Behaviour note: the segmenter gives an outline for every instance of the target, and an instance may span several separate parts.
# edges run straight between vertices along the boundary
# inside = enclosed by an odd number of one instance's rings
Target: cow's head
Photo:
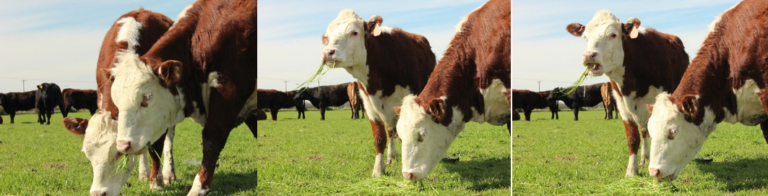
[[[173,126],[184,118],[181,94],[172,95],[171,88],[175,88],[181,76],[181,62],[173,60],[166,61],[153,66],[148,66],[134,53],[118,54],[118,61],[112,71],[114,78],[111,93],[114,103],[119,110],[117,134],[117,147],[120,152],[133,154],[144,150],[147,144],[159,139],[168,127]]]
[[[438,163],[444,156],[455,137],[464,127],[464,122],[461,120],[462,116],[458,109],[445,108],[445,97],[431,100],[427,104],[426,108],[421,106],[414,95],[408,95],[403,100],[403,105],[399,108],[395,107],[395,111],[399,113],[399,117],[396,129],[399,136],[402,141],[402,158],[403,164],[402,171],[404,178],[415,181],[425,177]],[[447,126],[440,122],[450,121],[451,123]],[[453,119],[446,119],[449,115]]]
[[[697,97],[692,95],[686,96],[681,99],[676,99],[665,92],[657,96],[656,101],[652,108],[651,115],[648,122],[648,128],[651,138],[649,174],[656,177],[661,182],[666,176],[671,180],[675,179],[686,164],[692,161],[708,136],[715,128],[713,112],[708,108],[703,112],[698,111],[704,109],[698,106]],[[697,115],[704,115],[703,122],[697,125],[693,122]]]
[[[624,25],[609,10],[601,10],[596,13],[591,21],[585,26],[579,23],[572,23],[566,26],[566,30],[573,35],[579,37],[583,37],[587,43],[587,48],[582,55],[583,65],[591,69],[588,73],[592,76],[600,76],[606,73],[610,73],[619,69],[623,70],[624,50],[622,44],[624,40],[637,38],[638,33],[643,33],[644,29],[640,27],[640,21],[636,18],[630,18]]]
[[[111,118],[109,112],[104,113],[100,112],[91,117],[90,121],[83,119],[68,117],[63,120],[64,126],[72,133],[79,136],[83,136],[83,146],[82,151],[91,162],[94,176],[90,191],[91,195],[119,195],[121,187],[126,183],[136,162],[135,156],[128,156],[129,161],[125,170],[118,169],[119,159],[124,155],[116,150],[117,122]]]
[[[328,25],[327,29],[322,36],[322,43],[327,46],[323,51],[323,62],[326,66],[330,66],[341,67],[363,66],[366,65],[367,56],[367,52],[364,41],[367,36],[379,36],[382,31],[381,24],[383,20],[380,16],[372,16],[367,23],[351,9],[347,9],[340,12],[337,17]]]

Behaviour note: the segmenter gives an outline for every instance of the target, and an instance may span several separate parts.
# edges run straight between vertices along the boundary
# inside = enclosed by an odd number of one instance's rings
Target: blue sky
[[[429,41],[433,51],[439,60],[452,37],[455,25],[459,22],[462,17],[487,1],[483,0],[447,0],[363,1],[334,1],[330,3],[323,1],[259,1],[258,38],[258,87],[266,89],[291,90],[314,74],[320,65],[321,50],[325,47],[321,42],[321,36],[329,24],[341,10],[351,8],[366,21],[371,15],[380,15],[383,19],[383,25],[400,28],[413,33],[424,35]],[[333,69],[321,78],[320,85],[327,85],[355,81],[344,69]],[[316,86],[317,82],[311,85]]]
[[[118,17],[130,11],[140,7],[164,14],[173,19],[194,0],[165,0],[161,1],[143,0],[112,1],[94,0],[35,0],[33,1],[0,1],[0,60],[0,93],[22,91],[22,80],[26,80],[24,87],[27,91],[34,90],[36,85],[45,82],[53,82],[64,88],[96,89],[95,70],[101,44],[107,31]]]
[[[706,36],[708,25],[713,21],[715,17],[739,2],[734,0],[661,0],[627,1],[605,0],[583,1],[557,0],[521,1],[516,0],[513,3],[513,16],[512,20],[513,36],[512,60],[513,64],[512,82],[515,89],[539,90],[539,80],[541,90],[550,90],[559,86],[567,86],[574,82],[584,70],[581,60],[581,53],[585,50],[586,45],[583,39],[575,37],[565,31],[565,26],[570,23],[577,22],[587,24],[597,10],[608,9],[623,22],[632,17],[640,18],[641,26],[653,28],[659,31],[676,35],[682,39],[688,55],[692,59]],[[606,75],[587,79],[583,84],[591,84],[608,81]]]

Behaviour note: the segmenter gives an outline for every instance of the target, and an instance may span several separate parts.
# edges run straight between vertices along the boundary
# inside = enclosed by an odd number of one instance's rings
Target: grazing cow
[[[372,175],[376,177],[381,176],[385,171],[384,152],[386,147],[388,155],[385,163],[390,164],[396,159],[397,154],[394,142],[397,137],[395,129],[397,117],[393,107],[402,105],[403,97],[409,94],[419,94],[425,86],[430,75],[434,68],[436,59],[427,39],[420,35],[410,33],[398,28],[382,26],[383,18],[374,14],[367,23],[353,11],[348,9],[340,12],[337,17],[328,26],[322,37],[322,43],[327,46],[323,51],[323,61],[326,66],[343,68],[360,82],[360,94],[371,125],[376,155]],[[390,141],[387,147],[387,137]]]
[[[605,119],[608,120],[614,119],[618,117],[618,112],[616,107],[616,103],[613,97],[612,96],[612,89],[610,83],[611,82],[607,82],[602,85],[600,89],[605,111]],[[614,111],[616,111],[616,115],[614,117]]]
[[[689,59],[684,49],[682,41],[676,36],[659,32],[651,28],[640,27],[640,20],[632,17],[623,24],[609,10],[603,10],[597,12],[589,23],[585,26],[578,23],[572,23],[567,26],[566,30],[574,36],[586,38],[587,48],[582,55],[582,62],[584,66],[590,69],[589,74],[593,76],[607,75],[612,82],[613,95],[625,126],[629,149],[629,157],[626,176],[636,176],[638,169],[637,153],[641,140],[641,133],[643,146],[641,164],[645,163],[648,158],[649,151],[647,130],[645,129],[649,113],[644,104],[654,104],[656,95],[666,91],[674,91],[678,84],[688,64]],[[637,126],[644,127],[642,131]]]
[[[365,115],[365,110],[364,110],[361,97],[359,95],[358,96],[360,83],[355,81],[355,82],[350,83],[347,88],[347,92],[349,99],[350,106],[352,111],[352,119],[359,119],[360,117],[360,110],[363,110],[363,119]]]
[[[53,112],[54,108],[58,106],[60,109],[64,108],[63,105],[64,104],[62,95],[61,90],[57,84],[53,83],[43,83],[39,85],[38,84],[35,99],[35,106],[38,112],[38,122],[41,124],[47,123],[50,126],[50,118]]]
[[[133,154],[141,152],[152,141],[156,141],[164,134],[166,129],[189,117],[202,126],[202,164],[189,191],[189,195],[204,195],[210,193],[213,177],[219,156],[226,143],[232,129],[244,122],[248,125],[255,137],[256,118],[249,118],[257,112],[256,68],[257,48],[257,0],[198,0],[182,13],[176,23],[153,45],[149,51],[140,57],[134,53],[126,53],[118,55],[118,61],[111,71],[114,78],[111,94],[112,99],[120,112],[117,125],[117,150],[122,153]]]
[[[17,111],[24,111],[28,110],[35,109],[36,103],[36,91],[29,91],[25,92],[13,92],[4,94],[0,93],[0,104],[3,107],[4,111],[10,115],[10,123],[13,124],[14,122],[15,115]]]
[[[559,121],[559,106],[557,100],[553,100],[547,99],[548,105],[548,107],[551,113],[551,119],[558,119]],[[547,91],[542,91],[540,92],[542,96],[543,97],[548,98],[552,91],[550,90]]]
[[[321,115],[321,120],[325,120],[325,113],[326,109],[330,106],[341,106],[351,100],[349,99],[347,92],[347,88],[351,83],[344,83],[342,84],[332,85],[328,85],[310,88],[303,87],[299,89],[299,93],[295,95],[294,99],[299,100],[308,100],[316,108],[320,109]]]
[[[93,115],[90,120],[68,117],[63,120],[64,126],[72,133],[83,137],[83,152],[92,164],[94,179],[90,191],[92,195],[118,195],[122,186],[128,179],[135,163],[135,156],[129,156],[131,161],[127,170],[123,171],[116,170],[118,164],[117,160],[124,154],[116,151],[117,128],[119,112],[111,96],[111,92],[113,85],[111,70],[114,68],[120,54],[144,54],[168,29],[173,23],[171,19],[161,14],[142,9],[138,9],[127,13],[119,17],[106,34],[102,44],[96,69],[97,95],[95,102],[99,110],[98,114]],[[147,163],[146,153],[142,153],[139,157],[139,179],[149,179],[151,189],[159,189],[176,179],[172,151],[172,143],[174,135],[174,127],[169,127],[164,136],[154,142],[149,152],[152,163],[151,170]],[[163,151],[162,173],[160,173],[160,159],[158,151]]]
[[[257,112],[256,119],[259,120],[266,120],[267,118],[266,113],[262,110],[261,109],[257,110]]]
[[[64,100],[63,108],[60,109],[65,118],[67,116],[70,109],[74,108],[78,110],[83,109],[88,109],[92,117],[98,108],[97,103],[97,90],[91,90],[73,89],[67,88],[62,91],[62,95]]]
[[[293,96],[288,93],[272,89],[257,89],[259,95],[258,98],[259,99],[258,104],[259,104],[258,109],[269,108],[273,121],[277,121],[277,116],[279,109],[284,108],[289,108],[294,106]]]
[[[592,107],[597,105],[603,101],[602,99],[601,90],[602,84],[594,84],[590,85],[579,86],[574,90],[568,94],[564,94],[569,90],[558,87],[551,91],[554,92],[547,97],[550,102],[558,100],[563,101],[567,107],[573,109],[574,116],[574,120],[578,120],[578,114],[581,107]]]
[[[549,106],[549,103],[546,98],[543,94],[539,92],[535,92],[528,90],[522,90],[512,89],[512,108],[515,109],[521,108],[523,110],[526,121],[530,121],[530,116],[533,110],[537,108],[544,108]]]
[[[684,74],[679,86],[671,95],[664,93],[657,96],[648,124],[648,128],[652,139],[649,169],[649,174],[660,181],[667,177],[673,181],[701,148],[707,138],[716,128],[719,122],[739,123],[749,126],[759,125],[768,143],[768,72],[766,54],[768,54],[768,43],[764,42],[768,34],[768,15],[763,11],[768,10],[768,2],[760,0],[744,0],[720,15],[711,23],[709,32],[697,54]]]
[[[457,31],[424,89],[418,96],[410,95],[404,98],[397,127],[398,134],[402,140],[402,171],[404,178],[414,181],[425,177],[444,156],[453,140],[464,128],[466,122],[473,121],[480,123],[486,122],[498,126],[510,123],[511,108],[508,93],[511,86],[510,74],[511,66],[510,42],[511,38],[511,2],[507,0],[491,0],[464,17],[457,27]]]
[[[306,108],[305,104],[305,100],[297,99],[294,98],[293,101],[294,101],[293,105],[294,104],[297,111],[298,115],[297,119],[304,119],[306,118],[305,113],[307,109]],[[298,90],[294,91],[290,91],[289,94],[290,95],[295,95],[291,97],[293,97],[297,94],[298,94]]]

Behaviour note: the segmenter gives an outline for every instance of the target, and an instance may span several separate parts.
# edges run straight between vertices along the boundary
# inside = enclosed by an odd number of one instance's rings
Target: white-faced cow
[[[41,124],[47,123],[46,124],[50,125],[50,119],[55,107],[63,108],[63,99],[61,90],[59,86],[54,83],[41,83],[43,84],[37,85],[37,89],[35,97],[35,106],[37,110],[38,116],[38,122]]]
[[[398,28],[382,26],[383,19],[375,14],[366,22],[352,10],[347,9],[340,12],[337,17],[328,26],[322,37],[322,41],[326,46],[322,53],[325,65],[343,68],[361,83],[360,94],[372,128],[376,153],[372,176],[377,177],[383,174],[385,169],[384,150],[388,149],[387,164],[391,164],[396,158],[397,154],[394,142],[397,137],[395,129],[397,118],[393,107],[402,105],[402,98],[409,94],[417,94],[421,92],[434,68],[436,59],[427,39],[420,35],[410,33]],[[389,146],[387,146],[387,135],[389,135]]]
[[[199,0],[186,10],[169,30],[141,57],[134,53],[118,54],[118,61],[111,71],[114,78],[111,94],[112,99],[120,112],[117,121],[117,152],[133,154],[142,152],[152,141],[156,141],[164,134],[166,129],[189,117],[202,126],[202,164],[189,191],[190,195],[204,195],[210,193],[217,161],[232,129],[244,122],[254,131],[257,118],[247,118],[256,114],[257,102],[256,80],[257,0]]]
[[[484,122],[499,126],[509,123],[511,112],[509,92],[511,85],[510,75],[511,65],[510,41],[511,37],[511,5],[509,0],[491,0],[470,13],[459,23],[458,28],[444,55],[430,77],[425,89],[418,96],[410,95],[404,98],[397,127],[398,134],[402,140],[402,173],[404,178],[414,181],[425,177],[444,156],[452,142],[463,129],[467,121]]]
[[[97,101],[98,97],[96,90],[84,89],[77,89],[65,88],[62,92],[64,103],[62,108],[60,109],[65,118],[68,114],[70,109],[74,108],[78,110],[83,109],[88,109],[92,117],[98,109]]]
[[[673,181],[701,148],[707,138],[720,122],[739,123],[749,126],[760,125],[765,137],[768,133],[768,73],[768,42],[764,42],[768,34],[768,16],[764,13],[768,8],[768,2],[760,0],[745,0],[720,15],[711,23],[709,33],[685,74],[678,88],[670,95],[665,93],[657,96],[648,125],[652,140],[649,173],[660,181],[667,177]]]
[[[625,128],[629,149],[629,158],[626,176],[635,176],[638,171],[637,153],[641,140],[641,133],[643,146],[641,164],[645,163],[649,157],[648,134],[646,126],[649,113],[644,104],[655,103],[655,96],[663,92],[675,90],[688,64],[689,60],[681,40],[676,36],[659,32],[654,29],[641,27],[639,18],[631,18],[624,24],[608,10],[603,10],[597,12],[589,23],[585,26],[578,23],[567,24],[566,30],[574,36],[586,38],[587,47],[582,56],[582,62],[584,66],[590,69],[589,74],[593,76],[607,75],[612,81],[613,95],[617,103]],[[639,125],[644,130],[638,130]]]
[[[136,160],[135,156],[128,156],[131,161],[126,171],[117,170],[118,159],[124,154],[116,150],[118,108],[114,104],[110,93],[113,86],[113,77],[109,70],[114,69],[118,54],[144,54],[168,29],[173,23],[171,19],[161,14],[142,9],[138,9],[120,16],[107,33],[103,41],[96,69],[97,89],[94,104],[98,105],[99,113],[92,116],[90,120],[68,117],[63,120],[64,126],[72,133],[79,136],[83,136],[83,151],[92,164],[94,177],[90,191],[92,195],[118,195],[122,186],[130,175]],[[145,150],[139,157],[139,179],[149,179],[151,189],[158,189],[176,179],[171,147],[174,134],[174,128],[170,127],[165,138],[154,142],[150,156],[152,163],[151,172],[147,163]],[[160,174],[160,159],[158,151],[163,151],[163,170]]]

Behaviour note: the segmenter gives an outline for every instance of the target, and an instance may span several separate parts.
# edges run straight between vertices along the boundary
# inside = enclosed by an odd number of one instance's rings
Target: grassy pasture
[[[258,195],[510,195],[510,139],[505,126],[493,126],[488,124],[468,123],[465,129],[453,143],[447,154],[461,159],[456,163],[441,162],[421,183],[408,182],[402,178],[400,154],[396,162],[386,167],[386,174],[378,179],[371,176],[374,159],[374,149],[370,124],[367,119],[350,120],[350,110],[335,110],[326,112],[326,121],[320,121],[320,114],[316,111],[306,111],[306,119],[296,119],[296,112],[280,112],[278,121],[265,120],[258,123],[259,137],[256,145],[259,176]],[[400,144],[398,140],[397,145],[399,154]]]
[[[580,112],[580,121],[573,121],[573,114],[569,112],[561,112],[560,120],[550,120],[549,112],[533,112],[531,122],[513,121],[513,192],[517,195],[550,195],[557,194],[580,195],[591,194],[614,195],[667,195],[671,194],[692,195],[768,195],[768,148],[758,126],[748,127],[740,124],[720,123],[715,132],[709,136],[699,155],[715,159],[709,164],[691,162],[686,166],[674,182],[659,183],[653,178],[648,176],[647,163],[639,167],[639,177],[629,178],[624,177],[628,158],[628,149],[623,126],[620,120],[603,120],[604,111]]]
[[[3,116],[5,121],[0,127],[0,195],[87,195],[92,181],[92,169],[89,161],[81,151],[82,139],[71,134],[62,127],[62,117],[59,112],[52,116],[52,125],[41,125],[36,122],[37,118],[35,114],[25,114],[17,115],[15,124],[10,124],[9,116]],[[256,195],[256,170],[257,160],[256,141],[247,127],[243,125],[232,131],[227,144],[220,157],[214,178],[212,195]],[[150,190],[148,181],[138,181],[137,168],[122,191],[123,195],[186,195],[199,168],[199,162],[202,158],[201,141],[202,127],[188,119],[177,126],[174,150],[177,176],[177,180],[159,191]],[[85,118],[90,118],[89,112],[76,112],[69,115]]]

